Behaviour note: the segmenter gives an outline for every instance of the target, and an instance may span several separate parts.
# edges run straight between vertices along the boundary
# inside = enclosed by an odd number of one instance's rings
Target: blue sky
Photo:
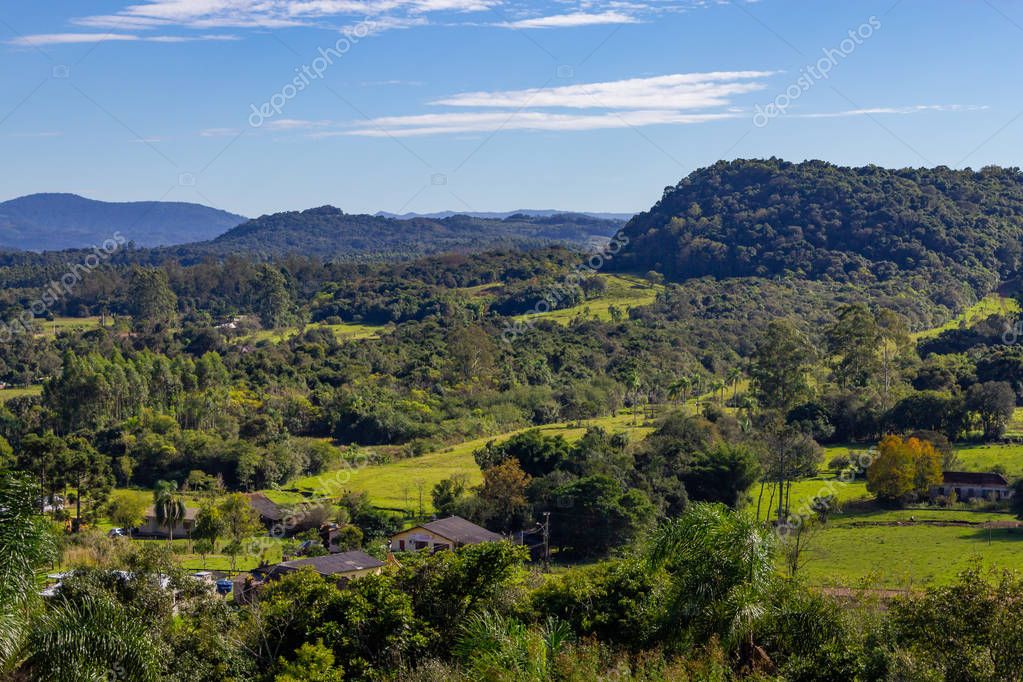
[[[855,2],[603,0],[532,2],[509,0],[71,0],[0,5],[0,152],[4,160],[0,200],[41,191],[69,191],[104,200],[162,199],[205,203],[248,215],[331,204],[350,212],[552,208],[621,212],[645,209],[684,174],[722,158],[778,156],[793,160],[816,158],[854,165],[980,167],[988,164],[1019,165],[1023,144],[1023,93],[1018,86],[1023,36],[1023,6],[1006,0],[896,0]]]

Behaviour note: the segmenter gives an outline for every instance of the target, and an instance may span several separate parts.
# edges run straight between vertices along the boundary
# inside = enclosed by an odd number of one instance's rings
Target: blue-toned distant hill
[[[374,215],[385,217],[401,219],[422,218],[438,219],[451,217],[457,215],[466,215],[479,218],[496,219],[503,219],[517,215],[522,215],[532,217],[549,217],[559,215],[581,215],[604,220],[621,221],[626,221],[635,215],[635,212],[629,213],[578,211],[569,211],[550,209],[537,210],[533,209],[520,209],[515,211],[499,212],[445,211],[430,213],[416,213],[410,212],[402,214],[391,213],[384,211],[378,212]]]
[[[606,220],[582,214],[527,215],[515,214],[501,219],[485,218],[459,214],[442,218],[417,217],[402,219],[377,215],[349,214],[330,205],[317,208],[265,215],[237,226],[215,239],[206,242],[185,244],[155,251],[157,259],[170,257],[190,261],[207,257],[222,257],[235,254],[246,254],[266,258],[295,254],[342,260],[408,259],[430,254],[559,245],[581,248],[591,248],[607,241],[625,222],[620,220]]]
[[[197,204],[174,202],[139,202],[117,203],[92,200],[73,194],[47,193],[30,195],[0,203],[0,248],[37,251],[82,248],[100,244],[118,231],[127,240],[146,247],[187,243],[212,239],[245,221],[246,217]]]

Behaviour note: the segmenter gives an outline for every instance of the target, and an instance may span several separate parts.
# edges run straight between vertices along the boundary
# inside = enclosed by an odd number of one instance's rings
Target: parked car
[[[110,538],[119,537],[127,537],[128,533],[124,528],[112,528],[107,534]]]

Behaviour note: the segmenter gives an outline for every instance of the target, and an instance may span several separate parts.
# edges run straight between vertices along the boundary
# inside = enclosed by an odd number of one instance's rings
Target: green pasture
[[[962,510],[929,510],[907,509],[833,516],[822,530],[810,532],[806,564],[801,570],[810,583],[823,586],[863,586],[907,589],[933,583],[947,583],[975,561],[988,568],[1018,568],[1023,562],[1023,528],[987,527],[992,522],[1014,522],[1014,517],[1008,514]],[[936,525],[958,523],[972,525]]]
[[[1007,316],[1016,314],[1020,312],[1019,304],[1014,298],[1003,296],[997,293],[991,293],[943,325],[920,331],[910,335],[914,340],[918,340],[936,337],[944,331],[970,326],[994,314],[1001,314]]]
[[[577,306],[543,313],[536,313],[520,315],[513,318],[517,320],[542,319],[552,320],[560,324],[567,324],[577,317],[596,318],[606,321],[611,319],[609,310],[613,305],[626,314],[629,308],[644,306],[653,303],[657,294],[663,287],[636,276],[628,275],[619,275],[597,274],[607,285],[607,290],[598,298],[588,300]]]
[[[430,453],[385,464],[342,469],[314,476],[297,479],[284,486],[288,490],[297,489],[310,494],[337,494],[339,490],[365,492],[373,505],[383,508],[418,511],[420,490],[422,490],[424,511],[432,512],[431,491],[436,483],[457,474],[465,474],[471,486],[481,483],[482,475],[473,457],[473,452],[492,440],[501,441],[525,430],[521,429],[499,435],[471,440]],[[567,441],[574,441],[583,435],[587,427],[600,426],[610,431],[628,431],[637,440],[651,432],[653,428],[626,411],[615,416],[539,427],[547,435],[562,435]]]
[[[28,396],[37,396],[42,394],[42,385],[39,384],[29,385],[30,386],[8,388],[0,390],[0,404],[4,403],[14,398]]]
[[[330,324],[318,323],[310,323],[301,328],[297,327],[290,327],[274,330],[262,330],[239,337],[239,341],[246,343],[257,343],[263,341],[268,341],[276,344],[287,340],[297,335],[302,331],[307,331],[315,329],[328,329],[340,340],[376,339],[388,327],[353,323]]]

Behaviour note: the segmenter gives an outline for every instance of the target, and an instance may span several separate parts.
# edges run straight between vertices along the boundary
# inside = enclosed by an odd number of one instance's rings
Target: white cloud
[[[608,11],[599,13],[577,12],[573,13],[524,19],[512,22],[506,22],[498,25],[506,28],[519,29],[540,29],[563,28],[598,25],[639,23],[638,19],[632,16],[615,11]]]
[[[476,107],[514,108],[519,107],[552,108],[672,109],[677,110],[726,106],[730,97],[764,89],[763,79],[773,74],[769,71],[735,71],[702,73],[679,74],[557,87],[509,91],[463,93],[431,102],[436,105]]]
[[[240,131],[234,128],[208,128],[200,131],[199,135],[202,137],[229,137],[239,135]]]
[[[698,114],[660,110],[647,111],[628,111],[583,115],[528,111],[516,112],[455,113],[376,118],[362,124],[356,129],[348,131],[331,131],[319,133],[318,137],[349,135],[369,137],[405,137],[513,130],[528,131],[579,131],[633,128],[655,125],[686,125],[726,119],[737,118],[737,114],[727,112]]]
[[[106,33],[64,33],[60,34],[41,34],[22,36],[9,40],[8,44],[24,47],[33,47],[47,45],[92,43],[112,41],[126,42],[142,41],[164,43],[175,43],[201,41],[219,41],[238,40],[237,36],[219,34],[218,35],[178,36],[167,35],[147,36],[140,36],[132,34]]]
[[[293,130],[305,130],[328,127],[332,123],[329,121],[315,121],[299,119],[279,119],[267,122],[264,127],[268,129],[288,131]]]
[[[959,112],[980,111],[989,109],[988,105],[933,104],[931,105],[919,105],[896,107],[884,107],[866,108],[833,112],[792,114],[793,117],[802,118],[832,118],[889,114],[898,115],[905,115],[930,111],[945,112]]]
[[[507,91],[462,93],[430,102],[434,106],[460,107],[464,110],[401,116],[386,116],[350,123],[346,128],[327,123],[317,130],[302,126],[313,137],[355,136],[370,137],[405,137],[467,134],[500,131],[582,131],[636,128],[658,125],[688,125],[749,117],[749,109],[732,102],[736,96],[762,89],[766,79],[777,72],[748,70],[681,74],[555,87]],[[973,111],[987,108],[975,105],[932,104],[900,107],[877,107],[836,112],[792,114],[796,117],[815,118],[893,114],[910,114],[929,111]]]
[[[89,43],[107,41],[134,41],[139,39],[134,35],[109,33],[62,33],[58,34],[42,34],[22,36],[9,40],[8,44],[19,46],[35,46],[59,44]]]
[[[220,27],[243,28],[281,28],[313,24],[321,19],[334,17],[387,18],[386,26],[395,28],[423,23],[412,16],[436,12],[476,12],[489,9],[499,4],[500,0],[150,0],[145,2],[130,5],[113,15],[98,15],[79,19],[75,22],[89,26],[114,28],[124,26],[142,28],[172,24],[185,27],[204,29]],[[393,12],[400,12],[402,16],[385,16]]]

